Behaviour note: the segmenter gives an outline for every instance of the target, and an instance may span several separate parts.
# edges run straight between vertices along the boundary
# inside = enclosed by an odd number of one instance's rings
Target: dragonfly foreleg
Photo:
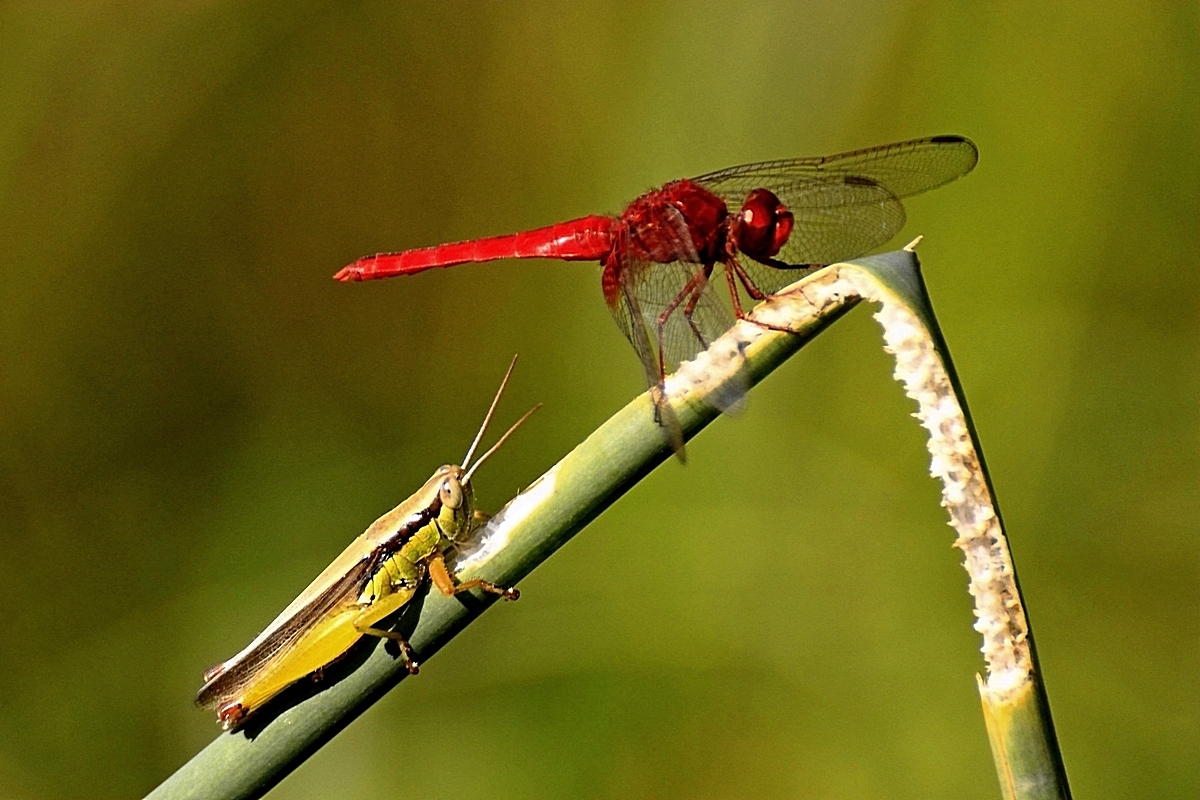
[[[747,315],[742,308],[738,284],[739,280],[751,298],[760,301],[770,296],[762,292],[757,288],[734,256],[729,256],[725,262],[725,272],[736,317],[740,320],[744,320],[764,329],[790,333],[794,332],[791,328],[754,319]],[[735,282],[735,272],[738,278]]]
[[[757,301],[761,301],[767,298],[767,294],[758,289],[745,270],[735,257],[730,257],[727,263],[727,274],[730,267],[735,272],[740,282],[745,289],[750,298]]]
[[[742,307],[739,289],[734,277],[735,271],[741,276],[744,275],[740,267],[735,258],[729,256],[725,262],[725,274],[731,298],[731,301],[735,315],[738,320],[746,319],[747,317]]]

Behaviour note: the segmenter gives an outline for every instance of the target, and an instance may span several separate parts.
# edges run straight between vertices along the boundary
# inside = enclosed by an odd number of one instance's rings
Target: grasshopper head
[[[475,511],[475,501],[473,489],[465,470],[458,465],[445,465],[438,470],[438,498],[440,502],[438,521],[443,533],[455,541],[462,541],[470,535]]]

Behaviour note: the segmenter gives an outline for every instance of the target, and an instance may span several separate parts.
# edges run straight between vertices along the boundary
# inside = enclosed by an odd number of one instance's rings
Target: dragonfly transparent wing
[[[701,264],[678,261],[664,263],[635,261],[626,263],[618,302],[611,309],[620,328],[633,345],[643,363],[648,383],[653,385],[677,368],[680,363],[691,359],[734,324],[733,311],[719,298]],[[719,264],[712,276],[724,281]],[[660,353],[662,370],[660,375]]]
[[[732,312],[715,294],[709,279],[712,268],[701,264],[685,219],[676,208],[666,206],[663,223],[655,232],[657,249],[675,256],[673,261],[650,261],[632,257],[628,233],[618,243],[615,254],[618,259],[618,292],[609,296],[611,310],[619,326],[633,346],[644,366],[648,384],[653,387],[680,364],[706,348],[735,322]]]
[[[757,187],[773,191],[795,216],[793,232],[775,259],[799,268],[836,262],[859,256],[880,245],[900,231],[906,221],[901,199],[941,186],[969,172],[976,164],[979,152],[969,140],[956,136],[940,136],[874,147],[836,155],[764,162],[734,167],[692,179],[726,201],[731,214],[738,213],[747,195]],[[743,257],[741,263],[757,282],[762,277],[761,289],[769,293],[804,273],[773,269]]]

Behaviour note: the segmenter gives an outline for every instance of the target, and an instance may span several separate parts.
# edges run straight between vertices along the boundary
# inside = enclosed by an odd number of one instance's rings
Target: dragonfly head
[[[734,222],[732,232],[737,249],[755,260],[764,261],[775,256],[787,242],[794,226],[794,216],[772,191],[762,188],[750,192]]]

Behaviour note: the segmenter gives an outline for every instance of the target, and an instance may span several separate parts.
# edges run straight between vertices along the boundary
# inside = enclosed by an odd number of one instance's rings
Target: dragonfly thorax
[[[621,218],[629,232],[631,255],[637,259],[662,263],[681,261],[711,264],[720,260],[724,253],[729,217],[727,206],[721,198],[689,179],[668,183],[659,189],[644,194],[628,206]]]

